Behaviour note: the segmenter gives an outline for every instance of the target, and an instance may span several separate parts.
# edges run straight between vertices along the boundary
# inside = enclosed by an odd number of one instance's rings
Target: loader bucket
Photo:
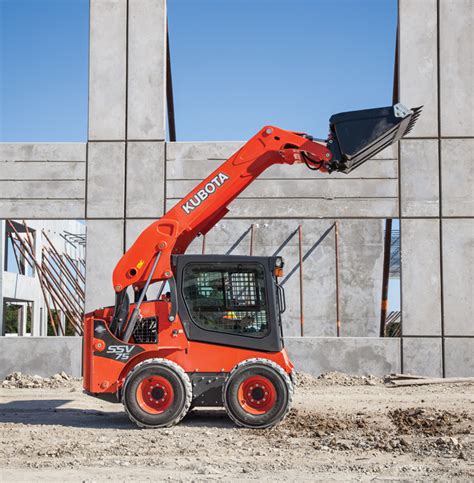
[[[388,146],[396,142],[410,132],[421,112],[421,107],[408,109],[400,103],[393,106],[340,113],[330,117],[330,136],[328,144],[333,156],[333,162],[332,170],[348,173]]]

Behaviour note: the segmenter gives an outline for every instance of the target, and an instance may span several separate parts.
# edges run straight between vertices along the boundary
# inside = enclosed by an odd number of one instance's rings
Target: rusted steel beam
[[[58,273],[57,269],[54,266],[51,262],[46,256],[43,256],[44,265],[47,266],[52,273],[55,277],[55,278],[60,279],[61,277],[61,273]],[[74,299],[78,306],[81,307],[83,304],[84,300],[82,297],[80,300],[76,301],[75,299],[76,295],[80,295],[78,291],[73,291],[67,283],[63,283],[63,286],[67,291]],[[44,251],[43,250],[43,255],[44,255]]]
[[[58,254],[47,247],[44,247],[44,248],[48,254],[55,262],[58,267],[62,268],[63,272],[66,276],[69,282],[78,290],[83,294],[84,294],[84,292],[80,284],[78,284],[74,277],[72,275],[68,270],[64,263]]]
[[[204,255],[206,250],[206,236],[204,233],[202,240],[202,255]]]
[[[69,263],[73,269],[73,270],[82,281],[85,282],[85,279],[74,262],[74,261],[70,255],[65,252],[64,251],[64,256]]]
[[[252,223],[251,225],[250,236],[250,244],[249,255],[252,256],[253,256],[254,240],[254,234],[255,224]]]
[[[60,255],[54,245],[51,241],[48,236],[45,232],[46,231],[42,230],[42,233],[45,238],[50,246],[52,251],[54,252],[60,263],[64,265],[64,263]],[[83,282],[85,282],[85,276],[84,279],[81,273],[80,276],[80,277]]]
[[[49,285],[53,288],[57,295],[59,299],[63,300],[66,307],[78,317],[78,320],[80,320],[82,315],[81,309],[75,306],[75,301],[71,300],[62,287],[58,284],[48,266],[45,265],[44,268],[46,275],[46,279]]]
[[[304,279],[303,268],[303,235],[302,226],[301,223],[298,227],[298,236],[299,258],[299,277],[300,299],[300,334],[303,338],[304,334],[304,288],[303,283]]]
[[[386,320],[388,309],[388,300],[389,280],[390,268],[391,248],[392,226],[392,219],[387,219],[385,228],[384,249],[383,271],[382,280],[381,312],[380,319],[380,327],[379,336],[384,338],[385,334]]]
[[[340,311],[340,305],[339,282],[339,230],[338,223],[336,220],[334,224],[335,234],[335,267],[336,289],[336,333],[337,337],[340,337],[341,328]]]

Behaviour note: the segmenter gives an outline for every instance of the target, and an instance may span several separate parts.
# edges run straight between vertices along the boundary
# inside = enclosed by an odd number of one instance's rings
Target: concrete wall
[[[469,0],[400,0],[400,99],[410,106],[424,105],[422,114],[414,130],[400,144],[400,163],[401,185],[400,196],[402,271],[402,301],[403,323],[402,352],[403,369],[408,372],[440,376],[474,375],[474,151],[474,103],[472,73],[474,69],[472,51],[474,24],[474,3]]]
[[[18,371],[28,374],[44,376],[50,376],[59,372],[64,371],[69,374],[77,377],[81,375],[82,353],[82,337],[0,337],[0,379],[13,372]]]
[[[274,166],[269,169],[256,181],[249,186],[230,206],[229,218],[279,218],[283,216],[291,218],[376,217],[398,217],[398,201],[397,158],[396,147],[390,147],[360,168],[349,175],[335,174],[330,177],[321,173],[313,173],[304,166]],[[166,144],[166,165],[167,183],[166,187],[167,207],[171,207],[192,189],[200,181],[215,169],[240,147],[241,143],[201,143],[180,142]]]
[[[43,144],[21,143],[0,143],[0,218],[37,218],[41,219],[54,218],[85,218],[85,184],[86,162],[86,144],[76,143]]]

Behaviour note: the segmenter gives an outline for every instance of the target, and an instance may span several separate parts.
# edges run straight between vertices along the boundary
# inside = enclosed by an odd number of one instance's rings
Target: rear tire
[[[192,387],[188,376],[180,366],[173,362],[166,359],[149,359],[137,365],[127,376],[124,386],[122,400],[125,410],[132,421],[141,427],[153,428],[168,427],[176,424],[183,418],[190,408],[192,396]]]
[[[267,428],[276,425],[285,417],[290,407],[293,391],[291,380],[284,370],[277,363],[264,359],[249,359],[239,364],[231,371],[223,389],[223,399],[225,408],[229,416],[237,425],[250,428]]]

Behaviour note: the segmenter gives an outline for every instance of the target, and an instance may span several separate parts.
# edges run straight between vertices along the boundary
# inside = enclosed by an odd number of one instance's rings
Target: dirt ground
[[[310,377],[301,377],[295,394],[293,408],[286,419],[276,428],[261,431],[235,428],[223,410],[194,410],[176,427],[159,430],[145,430],[134,427],[119,405],[99,401],[83,394],[79,381],[56,377],[43,384],[36,381],[23,384],[20,377],[0,386],[0,481],[145,481],[149,480],[198,481],[220,480],[231,481],[254,479],[281,481],[350,480],[418,480],[459,481],[474,480],[474,385],[468,384],[389,388],[378,378],[355,378],[335,374],[316,380]]]

